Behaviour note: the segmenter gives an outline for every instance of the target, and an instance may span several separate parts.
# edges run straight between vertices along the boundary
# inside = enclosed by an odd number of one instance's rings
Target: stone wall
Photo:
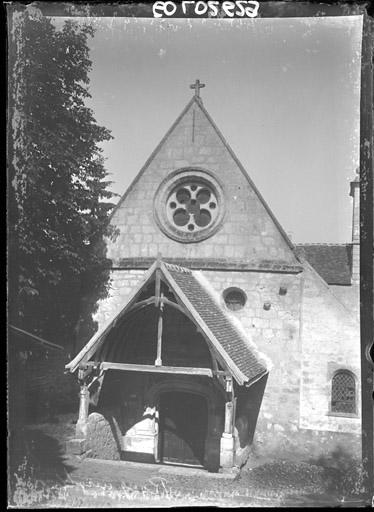
[[[121,438],[119,434],[119,428],[115,414],[110,411],[105,411],[105,414],[94,412],[89,415],[87,429],[87,438],[86,440],[88,448],[87,455],[92,458],[97,458],[107,460],[120,460],[121,456]]]
[[[257,348],[269,358],[271,367],[260,412],[267,419],[269,424],[275,422],[284,425],[298,426],[298,420],[301,358],[300,333],[300,312],[301,280],[300,275],[253,272],[228,272],[204,271],[204,274],[219,295],[222,307],[226,309],[229,315],[238,319],[244,328],[249,339],[253,341]],[[227,288],[232,286],[237,287],[244,291],[247,297],[247,301],[243,309],[233,312],[227,310],[221,293]],[[287,289],[287,293],[283,295],[278,294],[281,286]],[[264,303],[270,303],[270,309],[264,309]]]
[[[98,325],[98,330],[111,316],[117,312],[120,312],[126,302],[133,291],[140,283],[145,273],[145,270],[115,270],[111,272],[109,296],[105,300],[100,300],[97,304],[97,310],[94,315],[94,319]]]
[[[354,315],[357,320],[359,319],[360,311],[360,288],[358,284],[353,284],[352,286],[330,285],[330,289],[339,301],[349,309],[350,313]]]
[[[254,439],[251,452],[254,456],[260,458],[285,459],[311,461],[316,461],[319,459],[332,459],[341,455],[359,459],[361,455],[361,435],[359,434],[308,429],[296,429],[292,432],[285,430],[280,424],[273,424],[268,428],[269,423],[263,418],[259,420]]]
[[[341,303],[325,283],[311,267],[307,267],[305,273],[302,326],[302,346],[303,354],[301,396],[300,423],[301,428],[360,434],[361,421],[360,372],[360,340],[359,323],[356,316],[352,310]],[[334,372],[339,369],[347,369],[353,372],[357,380],[356,397],[359,413],[355,416],[344,416],[330,413],[331,389],[331,380]]]
[[[270,445],[288,447],[289,454],[298,447],[304,452],[304,429],[327,431],[321,443],[321,452],[329,445],[331,450],[348,443],[341,443],[341,436],[334,436],[334,432],[352,434],[352,449],[357,454],[359,443],[355,437],[360,431],[360,386],[357,385],[357,395],[358,413],[356,417],[346,417],[339,415],[332,415],[330,411],[332,374],[336,369],[349,369],[356,375],[358,385],[360,380],[360,351],[359,324],[357,320],[354,289],[350,291],[352,309],[346,307],[313,269],[306,264],[305,271],[298,275],[243,272],[203,272],[221,297],[221,305],[225,308],[222,293],[226,287],[235,286],[240,288],[247,294],[247,302],[243,309],[229,314],[238,318],[252,341],[272,362],[261,408],[257,431],[261,433],[259,441],[267,439]],[[287,292],[284,296],[279,294],[280,287],[286,288]],[[263,308],[264,301],[271,304],[269,311]],[[318,441],[313,448],[317,449]],[[300,432],[300,437],[294,435]],[[351,447],[346,446],[349,452]]]
[[[332,450],[340,443],[338,435],[335,443],[333,432],[358,434],[360,427],[360,411],[357,417],[332,416],[328,411],[331,398],[331,379],[333,371],[339,368],[351,369],[360,380],[359,325],[356,316],[343,305],[335,294],[313,270],[306,265],[306,270],[299,274],[254,272],[212,271],[201,272],[213,288],[220,303],[230,316],[240,322],[248,337],[272,363],[261,407],[257,431],[259,447],[265,443],[270,446],[277,442],[291,453],[297,444],[304,451],[304,438],[295,434],[306,430],[326,431],[332,433],[325,436],[322,446],[324,451],[329,443]],[[112,275],[112,295],[98,310],[97,319],[104,321],[111,312],[113,307],[121,308],[132,289],[141,279],[144,274],[142,270],[115,270]],[[228,287],[238,287],[245,292],[247,300],[243,309],[233,312],[226,308],[222,293]],[[270,309],[264,309],[265,302],[270,304]],[[359,386],[356,400],[360,403]]]

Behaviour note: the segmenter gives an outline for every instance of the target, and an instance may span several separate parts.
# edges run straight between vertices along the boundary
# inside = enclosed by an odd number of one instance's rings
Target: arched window
[[[332,381],[331,408],[331,412],[354,414],[357,412],[356,407],[356,384],[354,375],[349,370],[339,370],[334,374]]]

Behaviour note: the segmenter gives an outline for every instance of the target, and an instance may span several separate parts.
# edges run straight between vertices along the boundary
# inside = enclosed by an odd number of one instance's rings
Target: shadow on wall
[[[166,421],[161,424],[156,413],[156,407],[147,406],[138,421],[133,423],[126,431],[120,424],[121,413],[120,408],[112,409],[104,409],[93,412],[89,415],[87,440],[89,457],[110,460],[124,460],[153,463],[157,462],[154,456],[155,442],[159,447],[159,461],[177,462],[193,466],[200,465],[205,467],[206,463],[205,457],[206,453],[207,421],[201,422],[203,427],[197,431],[190,427],[194,417],[190,416],[190,423],[185,423],[186,416],[179,418],[168,417]],[[219,456],[215,462],[217,467],[212,467],[212,456],[209,456],[209,465],[212,471],[217,470],[219,465]],[[216,450],[219,455],[219,435],[216,440]],[[167,457],[167,454],[175,456],[174,449],[177,453],[177,458]],[[125,447],[123,437],[128,438]],[[134,442],[134,449],[131,449],[131,442]],[[160,437],[155,436],[157,431]],[[178,456],[184,458],[178,460]]]
[[[159,375],[128,373],[111,370],[106,376],[97,406],[91,407],[88,422],[87,447],[90,451],[89,457],[118,460],[123,459],[147,462],[163,461],[193,465],[201,465],[212,471],[219,467],[220,441],[223,430],[224,416],[224,400],[216,386],[206,377],[192,379],[187,376],[170,376],[166,378]]]
[[[87,444],[87,456],[107,460],[130,460],[142,462],[154,462],[149,453],[137,451],[123,450],[123,437],[132,429],[141,428],[143,423],[143,433],[145,430],[144,423],[154,421],[154,415],[146,413],[139,418],[139,421],[134,422],[127,431],[123,426],[123,413],[120,407],[105,407],[101,408],[96,408],[89,414],[88,421]]]
[[[236,427],[238,434],[240,448],[244,448],[247,446],[252,444],[261,405],[266,385],[268,374],[267,374],[248,388],[236,388],[236,394],[237,398],[235,427]]]

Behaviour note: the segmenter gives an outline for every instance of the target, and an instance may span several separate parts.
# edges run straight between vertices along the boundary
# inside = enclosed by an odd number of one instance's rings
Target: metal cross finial
[[[200,88],[206,87],[204,86],[206,85],[202,83],[201,84],[199,79],[196,79],[195,83],[190,85],[191,90],[192,89],[195,89],[195,97],[200,98]]]

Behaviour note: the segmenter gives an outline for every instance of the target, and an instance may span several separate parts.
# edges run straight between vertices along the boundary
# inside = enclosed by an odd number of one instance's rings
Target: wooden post
[[[233,409],[234,411],[233,402],[229,401],[225,403],[225,426],[224,430],[225,434],[229,434],[232,435],[233,431]]]
[[[159,313],[158,318],[157,341],[157,353],[155,362],[155,366],[162,366],[162,359],[161,355],[162,347],[162,342],[163,320],[163,308],[164,306],[162,301],[163,295],[161,292],[161,280],[160,271],[158,268],[156,271],[155,295],[156,299],[155,304],[158,309]]]
[[[234,465],[234,444],[233,427],[232,429],[233,421],[233,404],[231,400],[225,403],[225,429],[221,437],[220,446],[220,466],[223,468],[232,468]]]
[[[87,424],[89,405],[89,391],[87,385],[84,383],[81,385],[80,394],[79,417],[76,426],[76,433],[77,437],[87,437]]]
[[[220,449],[220,464],[222,468],[232,468],[234,465],[234,437],[233,433],[234,429],[234,405],[233,386],[232,377],[228,376],[229,377],[225,377],[226,387],[226,391],[229,397],[225,404],[225,414],[224,431],[221,438]]]
[[[155,363],[156,366],[161,366],[162,364],[161,352],[162,350],[162,342],[163,320],[163,304],[161,301],[159,304],[158,331],[157,338],[157,353]],[[162,293],[161,296],[162,298]]]

